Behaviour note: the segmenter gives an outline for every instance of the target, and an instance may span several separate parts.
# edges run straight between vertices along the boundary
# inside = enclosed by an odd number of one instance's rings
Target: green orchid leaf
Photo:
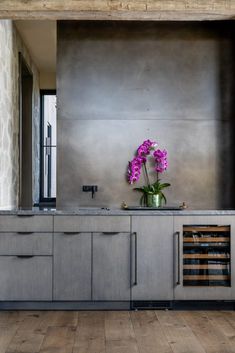
[[[167,201],[165,195],[161,192],[161,196],[165,203],[166,205]]]
[[[164,189],[165,188],[170,186],[172,184],[166,183],[164,183],[160,185],[160,190]]]
[[[143,189],[145,193],[149,193],[147,192],[151,191],[150,188],[150,186],[144,186]]]
[[[142,188],[134,188],[133,190],[141,192],[143,192],[144,194],[145,190],[144,192],[144,187],[140,187]]]
[[[144,200],[144,196],[146,195],[143,194],[140,199],[140,204],[142,207]]]

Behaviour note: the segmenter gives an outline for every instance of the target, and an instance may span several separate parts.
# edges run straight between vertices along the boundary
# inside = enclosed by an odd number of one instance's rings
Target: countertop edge
[[[85,210],[73,209],[56,210],[46,209],[42,210],[35,208],[28,210],[15,209],[9,210],[0,210],[0,215],[11,215],[26,216],[35,215],[54,216],[52,215],[61,216],[65,215],[70,216],[71,215],[88,216],[136,216],[134,215],[141,216],[188,216],[195,215],[200,216],[215,215],[213,216],[222,215],[235,215],[235,210],[182,210],[178,210],[168,211],[170,210],[158,211],[154,210],[136,211],[117,209],[107,209],[109,210],[97,209],[94,210],[90,209]]]

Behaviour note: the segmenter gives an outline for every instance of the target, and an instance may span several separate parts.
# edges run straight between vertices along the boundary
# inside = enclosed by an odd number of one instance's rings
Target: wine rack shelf
[[[183,227],[183,286],[225,286],[227,287],[231,285],[230,249],[230,226],[222,225],[224,226],[216,225],[202,225],[198,226],[192,225],[184,226]]]

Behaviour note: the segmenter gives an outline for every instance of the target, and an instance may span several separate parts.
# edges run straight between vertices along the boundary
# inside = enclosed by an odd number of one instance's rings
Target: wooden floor
[[[229,311],[150,311],[126,312],[54,312],[39,312],[14,311],[10,312],[0,312],[0,353],[34,353],[38,352],[49,353],[231,353],[235,352],[235,312]]]

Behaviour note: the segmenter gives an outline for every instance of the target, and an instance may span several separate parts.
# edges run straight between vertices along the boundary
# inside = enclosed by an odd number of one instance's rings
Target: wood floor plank
[[[73,353],[105,353],[105,317],[104,312],[95,312],[88,315],[78,315],[78,324],[76,332],[74,345],[73,349]]]
[[[10,343],[6,351],[6,353],[38,353],[42,344],[44,337],[44,335],[40,334],[36,334],[31,331],[26,331],[18,330],[17,332]]]
[[[126,320],[124,319],[129,320],[130,318],[130,312],[128,311],[106,311],[105,314],[105,319],[108,320]]]
[[[15,311],[0,311],[0,328],[2,327],[6,327],[12,325],[18,324],[18,323],[22,322],[27,314],[27,312]]]
[[[234,352],[235,348],[235,322],[233,325],[227,318],[227,314],[219,311],[209,311],[205,313],[214,327],[219,329],[227,339],[230,345],[231,352]]]
[[[222,312],[224,318],[228,321],[235,331],[235,312],[233,311],[221,311],[221,314]]]
[[[172,312],[166,311],[157,311],[156,314],[159,321],[162,327],[164,333],[174,353],[207,353],[202,346],[199,340],[196,338],[191,329],[180,316],[178,312],[170,311]]]
[[[74,328],[66,327],[49,327],[43,341],[42,346],[40,350],[40,353],[72,353],[74,343],[75,333]]]
[[[138,347],[134,331],[131,320],[129,315],[125,316],[126,317],[115,319],[117,318],[105,318],[105,335],[106,349],[106,353],[139,353]]]
[[[137,340],[138,348],[140,353],[153,353],[157,352],[166,353],[171,353],[173,352],[164,334],[160,324],[154,311],[138,311],[136,312],[131,312],[131,318],[135,334]]]
[[[222,331],[217,326],[213,326],[208,317],[204,312],[197,312],[191,311],[193,312],[183,312],[179,315],[184,318],[187,324],[192,330],[206,351],[208,353],[217,353],[215,352],[224,353],[235,353],[235,346],[233,349],[229,343]]]
[[[75,327],[77,326],[78,316],[78,312],[76,311],[58,311],[56,312],[55,312],[53,316],[54,316],[53,326],[62,327]]]
[[[43,314],[43,312],[35,311],[28,311],[26,312],[22,312],[23,315],[19,317],[19,323],[18,321],[19,326],[19,330],[23,331],[22,332],[26,331],[30,331],[33,332],[37,329],[40,324],[42,320]]]
[[[40,320],[37,327],[35,328],[34,332],[36,333],[40,333],[44,335],[45,335],[49,327],[53,327],[55,325],[56,319],[55,312],[47,311],[43,311],[40,316]]]
[[[7,348],[15,335],[17,331],[18,326],[16,323],[15,325],[3,327],[0,328],[0,353],[5,353],[7,349]]]

